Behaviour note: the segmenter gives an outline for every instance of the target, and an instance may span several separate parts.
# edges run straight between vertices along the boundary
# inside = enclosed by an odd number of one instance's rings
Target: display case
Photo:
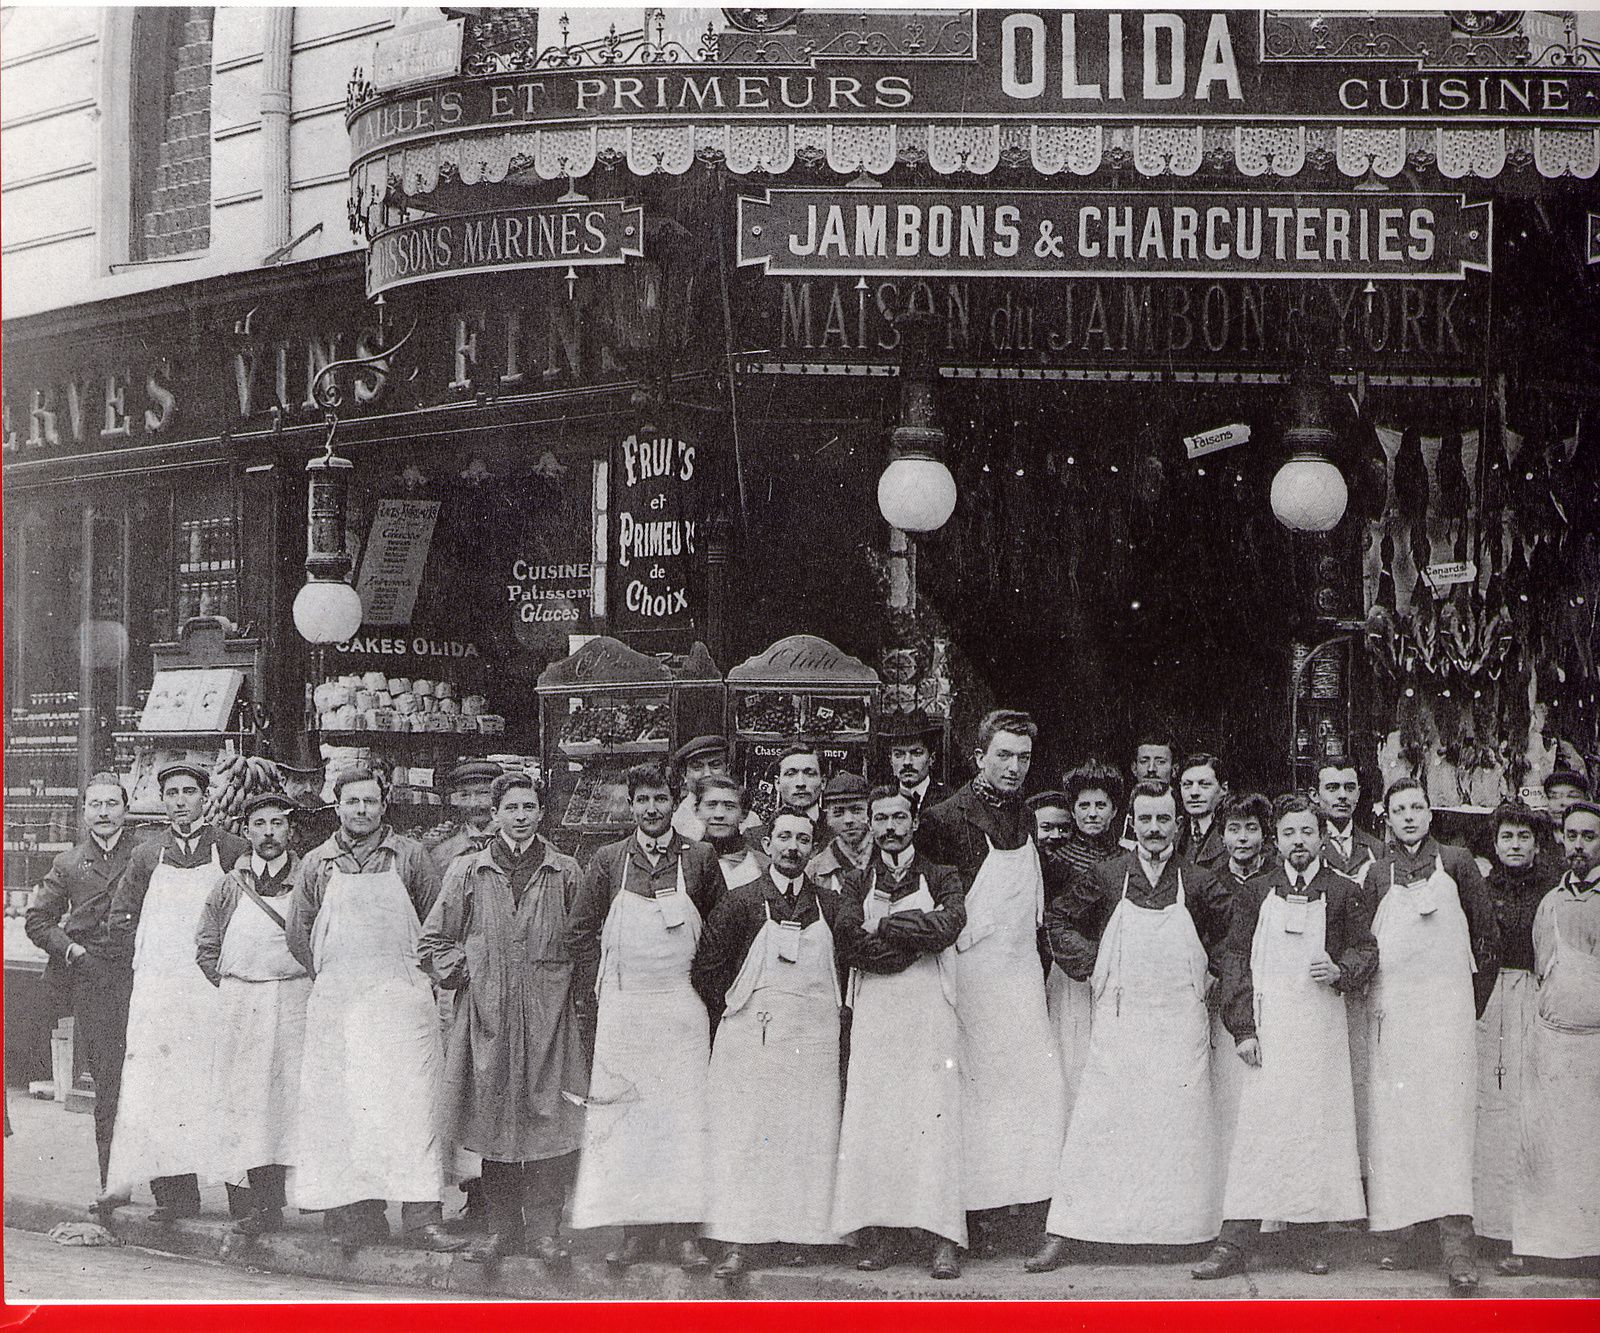
[[[612,638],[600,637],[589,641],[573,654],[548,666],[539,678],[543,767],[547,785],[545,832],[565,850],[580,854],[631,829],[625,778],[628,768],[640,762],[665,761],[679,744],[721,716],[723,680],[704,645],[697,642],[687,655],[647,656]]]
[[[877,671],[818,636],[802,634],[786,637],[727,673],[727,734],[734,740],[736,765],[749,792],[752,808],[764,816],[776,802],[773,769],[777,757],[801,735],[818,743],[825,777],[845,768],[867,777],[882,687]]]

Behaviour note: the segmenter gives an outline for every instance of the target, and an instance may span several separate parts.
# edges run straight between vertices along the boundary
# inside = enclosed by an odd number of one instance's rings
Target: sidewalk
[[[1025,1274],[1019,1257],[967,1262],[958,1281],[935,1281],[919,1266],[903,1265],[878,1274],[860,1274],[847,1259],[806,1268],[755,1271],[733,1287],[662,1264],[643,1264],[612,1276],[602,1261],[613,1233],[576,1233],[571,1273],[553,1279],[537,1261],[512,1257],[491,1268],[394,1244],[365,1248],[349,1259],[323,1233],[319,1217],[291,1214],[285,1231],[253,1241],[231,1234],[222,1188],[207,1187],[202,1218],[164,1227],[146,1222],[150,1201],[143,1191],[114,1218],[113,1229],[126,1244],[263,1271],[350,1284],[381,1284],[475,1297],[532,1300],[680,1300],[1077,1299],[1114,1300],[1439,1298],[1448,1295],[1444,1278],[1435,1270],[1388,1274],[1376,1268],[1371,1240],[1360,1232],[1338,1237],[1335,1272],[1324,1278],[1308,1277],[1265,1243],[1248,1274],[1209,1283],[1194,1282],[1188,1270],[1202,1249],[1150,1253],[1131,1263],[1117,1247],[1102,1247],[1089,1259],[1047,1275]],[[14,1135],[4,1143],[4,1226],[43,1233],[62,1220],[82,1220],[98,1186],[91,1118],[11,1091],[10,1108]],[[1540,1275],[1510,1280],[1485,1263],[1479,1299],[1600,1296],[1600,1280]],[[445,1205],[453,1213],[460,1195]]]

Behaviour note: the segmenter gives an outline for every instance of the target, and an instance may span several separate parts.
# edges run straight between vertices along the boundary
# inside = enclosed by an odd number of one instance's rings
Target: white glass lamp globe
[[[307,642],[315,644],[337,644],[349,640],[360,627],[363,612],[360,596],[352,586],[342,581],[313,579],[303,586],[295,598],[292,611],[294,623],[298,631]]]
[[[894,458],[880,477],[877,493],[880,512],[890,525],[903,531],[916,533],[936,531],[946,523],[954,511],[957,495],[955,480],[946,466],[938,460],[924,455],[910,455]]]
[[[1271,484],[1270,497],[1271,508],[1280,522],[1290,530],[1319,533],[1332,530],[1345,514],[1348,500],[1347,486],[1338,468],[1325,458],[1302,455],[1290,459],[1276,474]]]

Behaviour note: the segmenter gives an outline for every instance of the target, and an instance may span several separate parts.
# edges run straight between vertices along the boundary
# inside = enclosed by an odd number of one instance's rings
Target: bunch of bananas
[[[240,832],[244,807],[247,801],[257,794],[281,789],[278,772],[273,762],[265,758],[223,751],[218,757],[213,767],[207,795],[206,812],[207,821],[235,832]]]

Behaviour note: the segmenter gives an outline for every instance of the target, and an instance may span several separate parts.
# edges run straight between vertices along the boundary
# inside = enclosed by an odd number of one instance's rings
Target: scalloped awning
[[[394,190],[413,196],[431,193],[443,178],[469,185],[524,175],[547,181],[582,178],[600,166],[624,166],[637,176],[685,174],[696,162],[722,166],[734,174],[782,174],[796,165],[825,166],[842,175],[885,172],[896,165],[928,165],[940,174],[989,174],[1001,167],[1086,176],[1102,169],[1131,169],[1145,177],[1188,177],[1202,169],[1236,170],[1246,178],[1293,178],[1307,168],[1335,168],[1348,178],[1393,178],[1404,169],[1437,170],[1446,180],[1493,179],[1508,171],[1536,171],[1542,178],[1591,180],[1600,168],[1600,128],[1485,128],[1195,124],[1087,124],[1077,121],[1062,124],[758,123],[533,129],[468,133],[367,157],[352,168],[352,199],[359,210]]]

